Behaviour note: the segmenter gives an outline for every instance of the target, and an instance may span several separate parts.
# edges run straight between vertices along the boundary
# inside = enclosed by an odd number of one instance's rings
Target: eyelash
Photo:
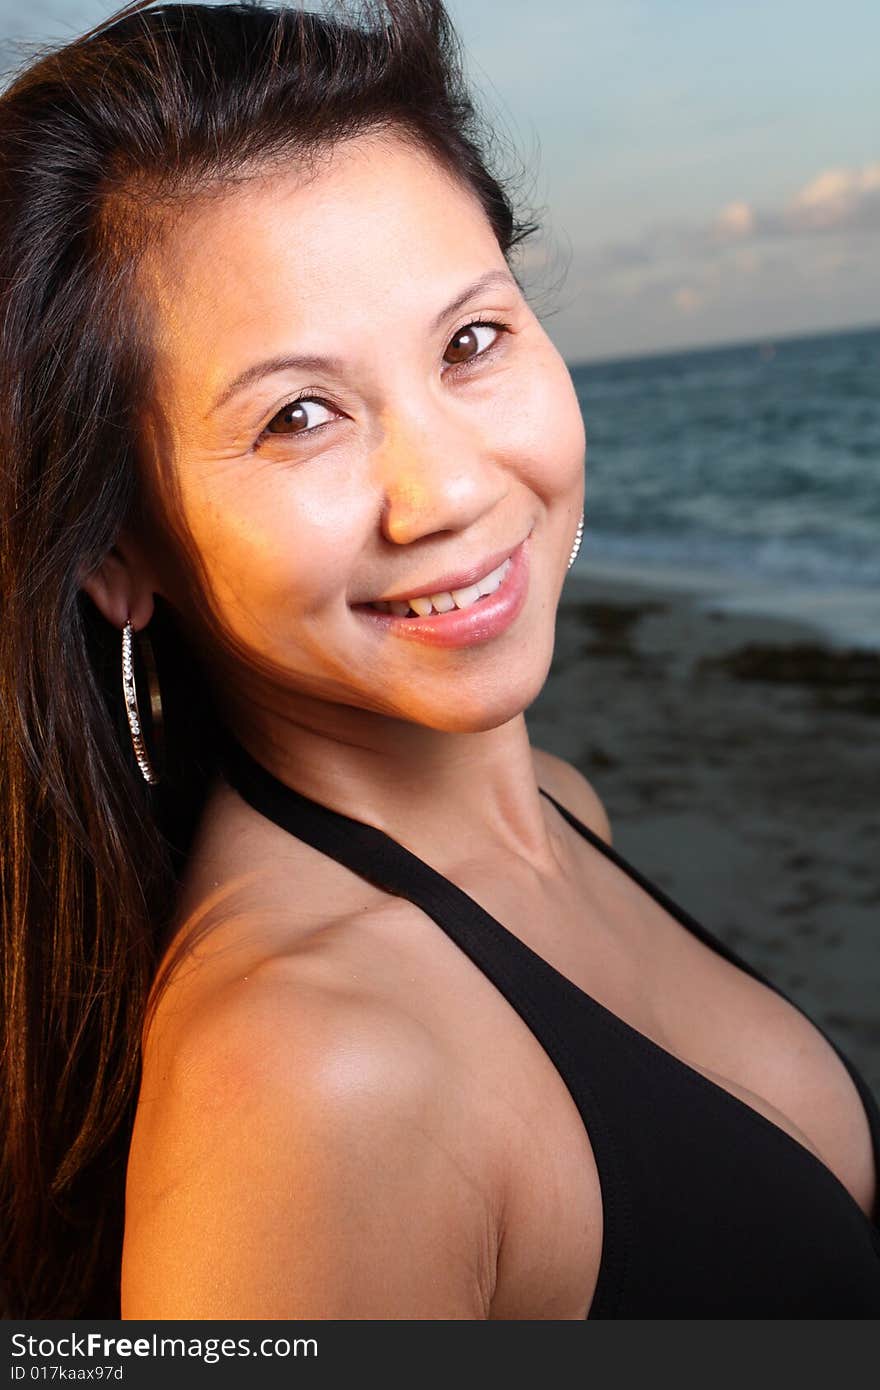
[[[468,321],[455,330],[451,336],[450,340],[469,328],[490,327],[499,330],[499,335],[490,346],[461,363],[451,364],[449,370],[457,376],[468,372],[473,364],[480,363],[492,355],[502,342],[502,335],[510,331],[510,324],[495,320],[476,319]],[[323,405],[330,410],[334,408],[316,393],[313,388],[305,388],[280,407],[271,418],[275,419],[277,415],[303,401],[307,400]],[[313,436],[330,423],[329,421],[292,435],[279,435],[278,438],[293,439]],[[258,450],[271,436],[268,427],[270,420],[257,438],[254,447]]]

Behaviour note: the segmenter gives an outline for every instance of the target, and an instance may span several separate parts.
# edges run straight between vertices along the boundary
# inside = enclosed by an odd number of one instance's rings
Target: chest
[[[481,969],[430,914],[370,887],[339,864],[302,846],[288,862],[249,847],[248,862],[265,917],[286,922],[294,878],[303,915],[319,925],[331,909],[357,926],[332,937],[332,970],[411,1015],[436,1039],[454,1100],[444,1111],[456,1118],[441,1142],[459,1156],[462,1173],[479,1166],[487,1188],[502,1185],[505,1216],[492,1317],[583,1318],[591,1304],[602,1263],[607,1203],[590,1129],[541,1039],[542,1023],[531,1028],[500,989],[507,949],[502,940],[494,957],[499,968]],[[706,945],[630,878],[572,831],[565,873],[548,884],[509,864],[473,861],[450,870],[450,878],[497,922],[613,1016],[621,1029],[645,1038],[708,1085],[730,1094],[827,1166],[865,1212],[873,1206],[875,1181],[869,1129],[863,1105],[841,1060],[817,1030],[792,1006]],[[583,1064],[599,1076],[604,1059],[585,1055]],[[623,1108],[619,1127],[624,1143],[631,1120]],[[476,920],[474,931],[491,936],[490,924]],[[552,1002],[540,1017],[553,1020]]]
[[[864,1107],[845,1065],[815,1027],[794,1007],[699,940],[648,894],[588,847],[581,884],[537,893],[513,875],[474,874],[460,885],[499,921],[618,1020],[662,1050],[670,1061],[731,1096],[812,1154],[834,1174],[866,1214],[874,1209],[875,1177],[871,1138]],[[552,1061],[531,1031],[515,1025],[508,1009],[495,1010],[477,1002],[478,980],[468,977],[475,992],[468,1014],[481,1020],[480,1054],[485,1060],[485,1086],[507,1097],[501,1117],[492,1117],[511,1160],[510,1209],[513,1214],[503,1248],[494,1316],[535,1316],[507,1310],[527,1303],[547,1317],[583,1317],[592,1299],[601,1260],[606,1199],[588,1128]]]

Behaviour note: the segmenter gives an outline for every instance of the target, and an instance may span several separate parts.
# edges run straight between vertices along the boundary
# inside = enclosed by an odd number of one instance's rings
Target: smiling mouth
[[[353,605],[356,612],[376,630],[440,648],[466,648],[485,643],[505,632],[515,621],[525,605],[529,580],[528,536],[496,569],[466,588],[445,593]],[[387,608],[383,611],[379,604],[384,602]]]
[[[426,617],[469,608],[495,593],[505,580],[513,563],[509,557],[493,570],[473,584],[461,588],[401,600],[377,601],[357,606],[400,617]]]

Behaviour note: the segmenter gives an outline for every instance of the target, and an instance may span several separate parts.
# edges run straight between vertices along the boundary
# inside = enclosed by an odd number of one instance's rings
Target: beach
[[[818,625],[786,617],[707,609],[704,590],[579,564],[567,577],[558,614],[553,664],[546,685],[526,714],[532,742],[572,761],[589,779],[607,807],[615,846],[629,861],[801,1005],[837,1042],[880,1096],[880,655],[862,646],[849,648]]]

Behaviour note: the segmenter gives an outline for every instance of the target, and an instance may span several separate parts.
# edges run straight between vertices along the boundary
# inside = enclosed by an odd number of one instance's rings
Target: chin
[[[494,676],[490,687],[481,689],[476,677],[470,682],[463,680],[459,681],[452,696],[444,692],[442,700],[436,704],[424,699],[414,702],[415,707],[408,717],[410,721],[438,731],[453,733],[484,732],[500,727],[524,713],[541,692],[546,681],[552,655],[552,647],[546,661],[538,667],[532,653],[528,661],[528,668],[510,672],[509,678],[499,683]]]

